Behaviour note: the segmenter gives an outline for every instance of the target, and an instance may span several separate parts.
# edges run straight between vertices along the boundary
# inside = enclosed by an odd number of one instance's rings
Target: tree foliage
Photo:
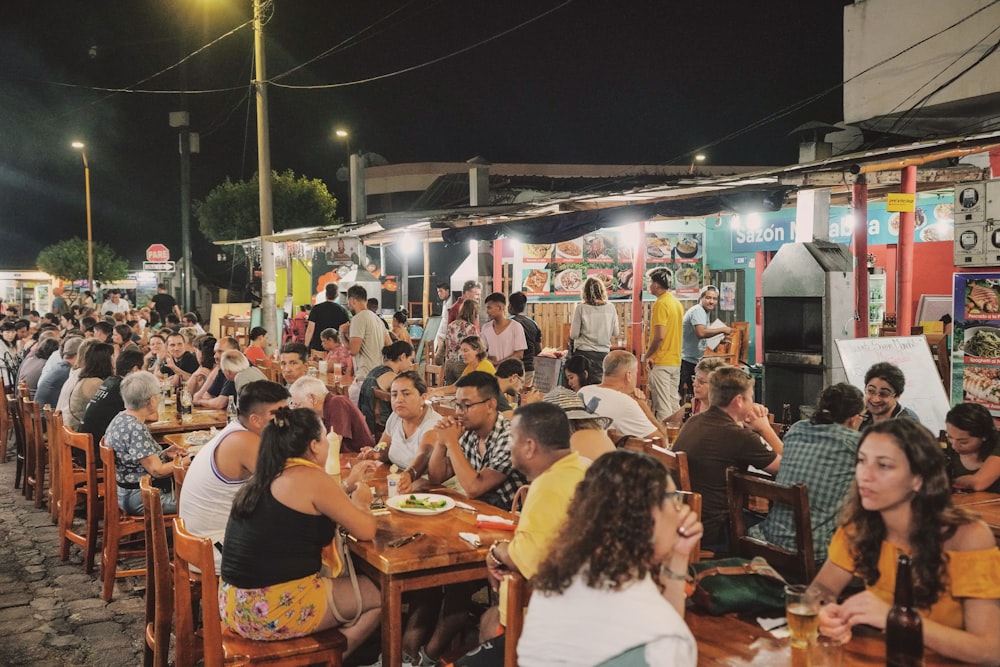
[[[71,281],[88,278],[87,240],[77,238],[70,238],[42,249],[36,260],[37,267],[41,270],[63,280]],[[126,260],[118,255],[110,246],[94,241],[93,249],[94,277],[96,281],[109,282],[124,279],[128,273],[128,265]]]
[[[227,178],[225,182],[215,188],[203,200],[194,202],[194,213],[202,232],[209,240],[218,241],[249,238],[259,235],[259,181],[257,173],[248,181],[234,182]],[[290,170],[280,173],[272,171],[273,216],[274,232],[295,228],[325,226],[335,222],[337,200],[331,195],[325,183],[318,179],[310,179],[304,176],[298,177]]]

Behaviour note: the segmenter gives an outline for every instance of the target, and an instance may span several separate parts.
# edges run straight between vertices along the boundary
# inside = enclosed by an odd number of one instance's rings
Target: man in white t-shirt
[[[348,395],[353,402],[357,403],[362,383],[370,371],[382,363],[382,347],[391,344],[391,339],[383,321],[376,315],[367,309],[367,291],[362,285],[354,284],[347,291],[348,306],[353,315],[352,321],[342,325],[340,330],[341,340],[349,340],[349,348],[353,361],[355,372],[355,380],[349,389]]]
[[[506,297],[500,293],[493,293],[485,298],[486,313],[489,320],[482,328],[481,334],[487,346],[488,358],[495,365],[507,359],[522,359],[527,346],[524,328],[506,315]]]
[[[644,437],[665,436],[665,429],[656,419],[645,402],[645,398],[636,387],[638,375],[638,362],[634,355],[626,351],[619,350],[610,352],[604,362],[604,377],[601,384],[583,387],[579,392],[590,412],[612,419],[611,428],[627,436]]]
[[[214,555],[217,573],[221,562],[221,550],[233,498],[255,469],[262,430],[271,421],[276,410],[287,405],[289,392],[279,384],[265,380],[249,383],[239,394],[237,419],[229,424],[195,456],[186,475],[183,488],[184,501],[179,508],[179,516],[184,519],[188,530],[196,535],[210,538],[216,546]]]

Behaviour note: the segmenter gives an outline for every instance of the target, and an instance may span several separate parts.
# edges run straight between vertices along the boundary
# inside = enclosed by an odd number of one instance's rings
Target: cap
[[[73,336],[63,342],[62,351],[61,353],[64,358],[76,356],[83,341],[83,338],[79,336]]]
[[[557,387],[543,397],[543,401],[563,408],[569,420],[583,420],[592,419],[598,421],[602,429],[607,429],[612,422],[610,418],[598,415],[588,410],[582,396],[564,387]]]

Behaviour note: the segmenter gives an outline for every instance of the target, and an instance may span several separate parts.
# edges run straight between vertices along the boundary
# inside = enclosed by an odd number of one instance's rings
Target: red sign
[[[170,260],[170,251],[164,244],[154,243],[149,246],[146,251],[146,260],[150,262],[166,262]]]

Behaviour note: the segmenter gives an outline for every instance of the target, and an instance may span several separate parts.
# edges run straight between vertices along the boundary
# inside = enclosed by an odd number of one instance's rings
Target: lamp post
[[[88,269],[88,288],[92,293],[94,290],[94,275],[93,250],[91,200],[89,166],[85,150],[85,144],[75,140],[71,145],[75,149],[80,151],[85,169],[85,192],[86,206],[87,228],[87,247]]]
[[[696,163],[700,163],[706,161],[706,155],[699,153],[693,156],[692,159],[689,170],[689,174],[693,174]]]
[[[343,128],[336,128],[334,133],[337,138],[345,142],[347,158],[347,164],[348,176],[347,180],[348,184],[347,190],[348,196],[345,204],[350,205],[350,200],[351,190],[353,186],[353,175],[351,172],[351,165],[350,136],[348,131]],[[353,221],[353,216],[350,216],[351,220],[349,221]],[[350,212],[350,208],[346,209]]]

